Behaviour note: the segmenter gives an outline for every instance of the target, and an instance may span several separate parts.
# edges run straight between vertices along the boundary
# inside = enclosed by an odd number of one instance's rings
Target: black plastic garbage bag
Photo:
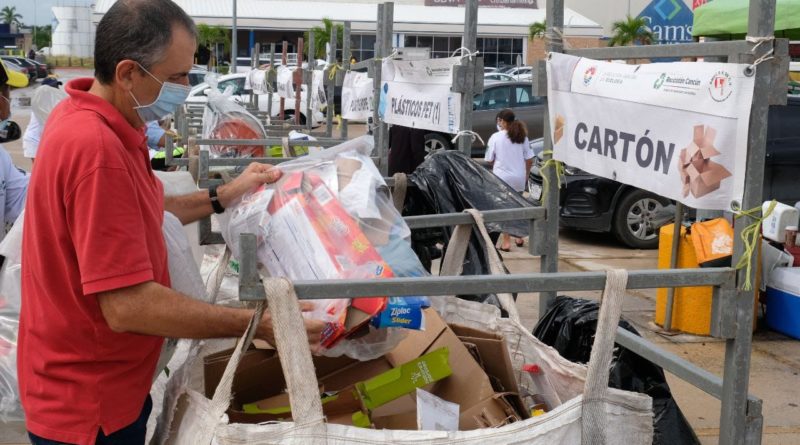
[[[692,445],[700,443],[677,404],[672,395],[662,369],[658,366],[622,347],[615,346],[609,378],[609,387],[647,394],[653,399],[654,421],[653,445]],[[585,363],[589,361],[598,318],[599,305],[596,301],[560,296],[555,300],[554,306],[547,312],[534,329],[533,334],[541,341],[553,347],[565,358],[574,362]],[[639,336],[635,328],[625,320],[620,320],[619,326]]]
[[[533,205],[491,172],[462,153],[455,151],[442,151],[431,156],[420,165],[408,178],[413,185],[408,188],[403,216],[456,213],[472,207],[480,211],[529,207]],[[488,260],[485,255],[486,247],[483,239],[477,232],[472,236],[463,267],[463,275],[481,275],[490,273]],[[437,242],[446,245],[452,233],[453,227],[444,227],[439,229],[413,230],[412,235],[412,245],[425,264],[424,255],[435,248]],[[494,242],[502,231],[521,238],[528,235],[529,221],[511,221],[500,223],[486,223],[487,230],[492,234]],[[499,307],[497,296],[491,295],[459,295],[460,298],[492,304]]]

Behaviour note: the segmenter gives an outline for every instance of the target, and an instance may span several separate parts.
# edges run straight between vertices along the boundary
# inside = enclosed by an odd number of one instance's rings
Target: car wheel
[[[435,153],[443,150],[447,150],[451,148],[450,141],[442,135],[435,133],[429,133],[424,136],[426,157],[430,156]]]
[[[660,227],[670,222],[674,217],[674,207],[668,200],[642,190],[637,189],[625,194],[619,201],[616,207],[612,228],[613,233],[617,239],[629,247],[641,249],[654,249],[658,247],[658,235]]]

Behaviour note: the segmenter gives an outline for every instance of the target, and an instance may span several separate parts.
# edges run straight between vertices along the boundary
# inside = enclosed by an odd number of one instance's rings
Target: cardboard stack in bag
[[[685,148],[681,150],[679,157],[679,170],[683,186],[683,196],[688,197],[690,193],[696,198],[704,196],[720,188],[722,180],[732,175],[724,166],[711,160],[711,158],[720,154],[714,145],[717,130],[710,126],[696,125],[694,129],[693,141]]]
[[[414,388],[421,388],[440,398],[459,405],[458,430],[468,430],[500,426],[529,417],[519,394],[519,389],[503,337],[496,334],[454,325],[450,326],[431,308],[425,311],[425,331],[412,331],[395,349],[378,359],[362,362],[344,357],[314,357],[315,370],[320,387],[323,409],[328,422],[380,429],[417,430],[417,405]],[[245,353],[234,378],[233,387],[234,398],[227,413],[232,423],[256,423],[291,419],[288,395],[285,391],[285,382],[276,350],[253,347]],[[228,350],[206,356],[204,370],[206,396],[212,397],[233,350]]]

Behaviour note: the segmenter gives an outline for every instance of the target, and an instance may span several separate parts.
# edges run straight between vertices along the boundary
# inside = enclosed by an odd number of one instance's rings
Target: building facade
[[[256,42],[265,50],[272,43],[276,43],[279,51],[283,41],[287,41],[287,53],[297,52],[297,41],[310,27],[319,26],[324,17],[338,23],[351,21],[351,52],[358,61],[374,57],[375,34],[378,2],[365,0],[305,0],[301,1],[237,0],[237,57],[249,57]],[[545,11],[539,7],[542,0],[481,0],[478,19],[478,49],[484,56],[485,66],[512,65],[531,61],[537,42],[528,41],[528,29],[531,23],[544,21]],[[393,47],[411,47],[430,48],[432,57],[447,57],[462,46],[461,40],[464,18],[463,0],[395,0]],[[216,0],[176,0],[198,23],[232,27],[232,1]],[[602,27],[590,19],[567,8],[564,18],[569,21],[564,31],[568,38],[581,41],[583,46],[597,46],[602,36]],[[94,11],[93,20],[96,24],[115,0],[97,0]]]

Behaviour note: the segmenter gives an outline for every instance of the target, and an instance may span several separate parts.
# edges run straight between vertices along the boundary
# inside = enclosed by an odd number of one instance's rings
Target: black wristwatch
[[[217,193],[217,185],[213,185],[208,188],[209,196],[214,213],[219,214],[224,213],[225,209],[219,201]]]

